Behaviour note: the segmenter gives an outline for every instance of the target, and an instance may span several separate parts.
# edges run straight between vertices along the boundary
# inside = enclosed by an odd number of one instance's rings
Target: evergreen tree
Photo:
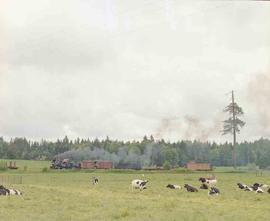
[[[242,128],[245,124],[246,123],[239,118],[239,117],[243,115],[244,113],[242,109],[234,100],[234,91],[232,91],[232,101],[223,111],[229,113],[229,117],[228,119],[224,121],[224,126],[222,132],[223,135],[230,134],[234,135],[233,136],[232,154],[233,164],[234,168],[236,168],[236,133],[240,133],[240,127]]]

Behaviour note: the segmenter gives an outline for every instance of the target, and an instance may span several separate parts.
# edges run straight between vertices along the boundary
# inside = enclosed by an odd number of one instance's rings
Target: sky
[[[152,135],[157,139],[175,141],[185,139],[194,139],[220,142],[231,141],[231,135],[221,136],[222,121],[229,117],[222,111],[231,99],[230,91],[234,90],[236,102],[242,107],[245,113],[242,119],[247,123],[238,136],[239,141],[247,140],[251,141],[263,137],[270,138],[270,2],[260,1],[212,1],[132,0],[61,0],[57,1],[49,0],[0,0],[0,135],[6,139],[14,137],[25,137],[33,140],[62,138],[66,135],[70,138],[104,138],[108,136],[113,139],[126,140],[139,140],[145,135]]]

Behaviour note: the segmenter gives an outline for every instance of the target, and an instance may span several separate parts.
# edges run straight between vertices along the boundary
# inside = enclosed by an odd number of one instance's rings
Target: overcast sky
[[[239,140],[252,140],[262,137],[270,137],[270,2],[210,1],[187,2],[168,0],[118,0],[72,1],[0,0],[0,135],[7,139],[17,136],[38,140],[42,138],[54,140],[61,137],[103,138],[107,136],[116,139],[141,139],[145,134],[168,140],[193,139],[224,141],[231,140],[230,136],[222,137],[219,132],[226,116],[221,111],[230,102],[230,90],[235,90],[236,100],[245,112],[244,119],[246,125],[239,136]]]

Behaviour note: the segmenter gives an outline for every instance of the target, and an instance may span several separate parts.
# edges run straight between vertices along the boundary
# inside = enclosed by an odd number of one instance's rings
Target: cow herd
[[[219,189],[214,186],[217,184],[217,179],[214,177],[207,178],[201,177],[200,176],[199,181],[201,184],[200,189],[209,189],[208,195],[216,195],[220,194],[220,193]],[[132,180],[131,184],[132,190],[134,189],[138,189],[142,190],[147,188],[146,185],[148,182],[148,180],[144,180],[137,179],[133,180]],[[188,184],[184,184],[184,188],[185,188],[187,192],[198,192],[198,189]],[[178,190],[182,189],[180,185],[173,184],[169,184],[165,187],[171,189],[178,189]]]
[[[197,180],[202,184],[198,187],[203,190],[209,190],[208,193],[209,196],[218,195],[220,194],[220,190],[216,187],[217,183],[217,180],[214,176],[209,178],[201,177]],[[254,192],[257,193],[261,193],[268,192],[270,195],[270,186],[266,184],[253,183],[255,184],[249,186],[245,184],[241,183],[237,183],[238,188],[244,191]],[[136,179],[132,180],[131,184],[132,192],[134,189],[138,189],[141,191],[145,189],[147,189],[147,184],[149,181],[147,180]],[[13,195],[22,195],[22,194],[19,190],[6,188],[2,185],[0,185],[0,195],[6,195],[4,196]],[[198,192],[199,190],[195,187],[188,184],[184,184],[184,188],[185,188],[187,192]],[[171,189],[176,189],[180,190],[183,188],[179,185],[173,184],[169,184],[165,187]],[[99,179],[96,177],[92,177],[91,181],[93,185],[97,185],[99,183]]]
[[[269,194],[270,192],[270,190],[269,185],[265,184],[254,183],[254,184],[249,186],[245,184],[239,183],[237,183],[237,186],[241,189],[245,191],[251,191],[249,192],[253,191],[257,193],[264,193],[266,190]]]
[[[201,177],[198,180],[201,184],[199,188],[200,189],[204,190],[208,190],[208,195],[211,196],[218,195],[220,194],[220,190],[216,187],[217,183],[217,180],[214,176],[209,178]],[[239,183],[237,183],[237,186],[241,189],[245,191],[252,191],[256,193],[261,193],[268,192],[270,195],[270,186],[266,184],[264,184],[254,183],[253,185],[249,186],[245,184]],[[146,180],[142,180],[136,179],[131,182],[132,189],[138,189],[142,190],[147,188],[146,185],[149,182]],[[198,192],[199,190],[195,187],[188,184],[184,184],[184,188],[185,188],[187,192]],[[165,187],[171,189],[176,189],[180,190],[183,188],[179,185],[173,184],[169,184]]]

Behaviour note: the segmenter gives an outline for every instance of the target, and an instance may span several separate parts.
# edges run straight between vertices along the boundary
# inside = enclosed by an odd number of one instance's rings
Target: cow
[[[146,189],[146,185],[148,182],[148,180],[144,180],[134,179],[136,180],[132,180],[131,184],[132,190],[135,189],[139,189],[141,190]]]
[[[200,177],[199,180],[200,182],[205,183],[211,186],[213,186],[217,184],[217,180],[214,176],[210,178],[208,178]]]
[[[0,195],[8,195],[8,193],[5,187],[1,185],[0,188]]]
[[[270,195],[270,187],[267,191]]]
[[[208,189],[208,185],[204,183],[202,183],[200,187],[200,189]]]
[[[246,189],[248,186],[246,184],[238,183],[237,184],[240,189]]]
[[[264,193],[264,192],[260,186],[262,186],[260,184],[256,183],[254,183],[253,186],[250,187],[254,190],[252,191],[255,191],[257,193]]]
[[[220,194],[219,188],[218,190],[216,187],[211,187],[208,193],[209,196],[217,195]]]
[[[5,196],[10,195],[21,195],[23,194],[19,191],[15,189],[8,189],[6,188],[2,185],[0,185],[0,195],[7,195]]]
[[[260,187],[265,189],[269,187],[269,185],[265,184],[254,183],[253,186],[254,187]]]
[[[92,177],[92,184],[94,185],[98,184],[99,180],[97,177]]]
[[[185,184],[184,187],[184,189],[185,187],[187,191],[190,192],[198,192],[198,190],[196,188],[191,186],[187,184]]]
[[[181,189],[181,186],[172,184],[169,184],[165,187],[172,189]]]

